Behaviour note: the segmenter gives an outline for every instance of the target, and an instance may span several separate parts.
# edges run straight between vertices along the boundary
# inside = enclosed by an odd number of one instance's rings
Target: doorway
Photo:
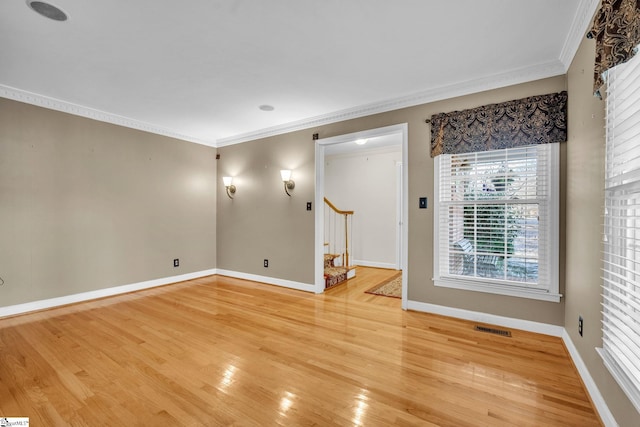
[[[403,273],[402,286],[402,308],[407,309],[407,241],[408,231],[406,226],[408,214],[407,198],[408,184],[407,162],[408,154],[408,124],[403,124],[390,126],[321,139],[316,141],[316,189],[315,202],[316,206],[315,215],[315,293],[324,293],[324,263],[323,259],[324,247],[324,218],[323,211],[325,191],[325,156],[327,152],[333,152],[346,148],[346,144],[352,143],[357,140],[368,140],[393,135],[397,135],[401,142],[401,161],[397,168],[397,172],[400,177],[397,213],[397,221],[398,263]]]

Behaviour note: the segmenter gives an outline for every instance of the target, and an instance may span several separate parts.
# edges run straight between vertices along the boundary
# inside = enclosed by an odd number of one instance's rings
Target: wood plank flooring
[[[509,338],[474,331],[472,323],[429,314],[401,311],[399,299],[363,294],[365,290],[395,273],[389,270],[358,268],[357,277],[321,296],[217,275],[144,291],[0,320],[0,416],[28,416],[32,426],[170,425],[175,426],[388,426],[592,426],[601,425],[560,339],[514,330]]]

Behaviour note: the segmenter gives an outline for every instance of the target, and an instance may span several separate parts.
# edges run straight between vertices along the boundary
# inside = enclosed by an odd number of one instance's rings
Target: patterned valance
[[[600,98],[600,89],[604,83],[603,74],[611,68],[627,61],[632,58],[640,41],[640,0],[602,0],[602,5],[596,15],[592,29],[588,33],[586,37],[596,39],[596,53],[594,75],[594,94]]]
[[[567,138],[567,91],[556,93],[530,97],[497,104],[488,105],[468,110],[437,114],[431,117],[431,158],[443,154],[454,154],[510,148],[527,145],[566,142]]]

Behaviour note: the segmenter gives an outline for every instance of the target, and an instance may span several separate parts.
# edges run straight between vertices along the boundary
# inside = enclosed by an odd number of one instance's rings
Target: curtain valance
[[[635,54],[636,48],[640,42],[640,0],[602,0],[602,4],[594,19],[593,28],[588,33],[586,37],[596,39],[596,52],[594,72],[594,94],[600,98],[600,90],[604,83],[604,73],[611,68],[627,61]]]
[[[565,142],[567,138],[567,91],[556,93],[536,96],[454,112],[437,114],[431,117],[431,157],[443,154],[454,154],[502,149],[528,145]]]

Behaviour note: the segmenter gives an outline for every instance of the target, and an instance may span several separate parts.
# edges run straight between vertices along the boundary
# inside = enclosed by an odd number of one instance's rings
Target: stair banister
[[[334,204],[325,197],[324,200],[325,204],[338,215],[342,215],[344,218],[344,236],[345,246],[344,251],[342,254],[342,262],[343,266],[348,267],[350,266],[349,241],[349,226],[348,222],[349,216],[354,214],[354,211],[350,211],[338,209]]]

